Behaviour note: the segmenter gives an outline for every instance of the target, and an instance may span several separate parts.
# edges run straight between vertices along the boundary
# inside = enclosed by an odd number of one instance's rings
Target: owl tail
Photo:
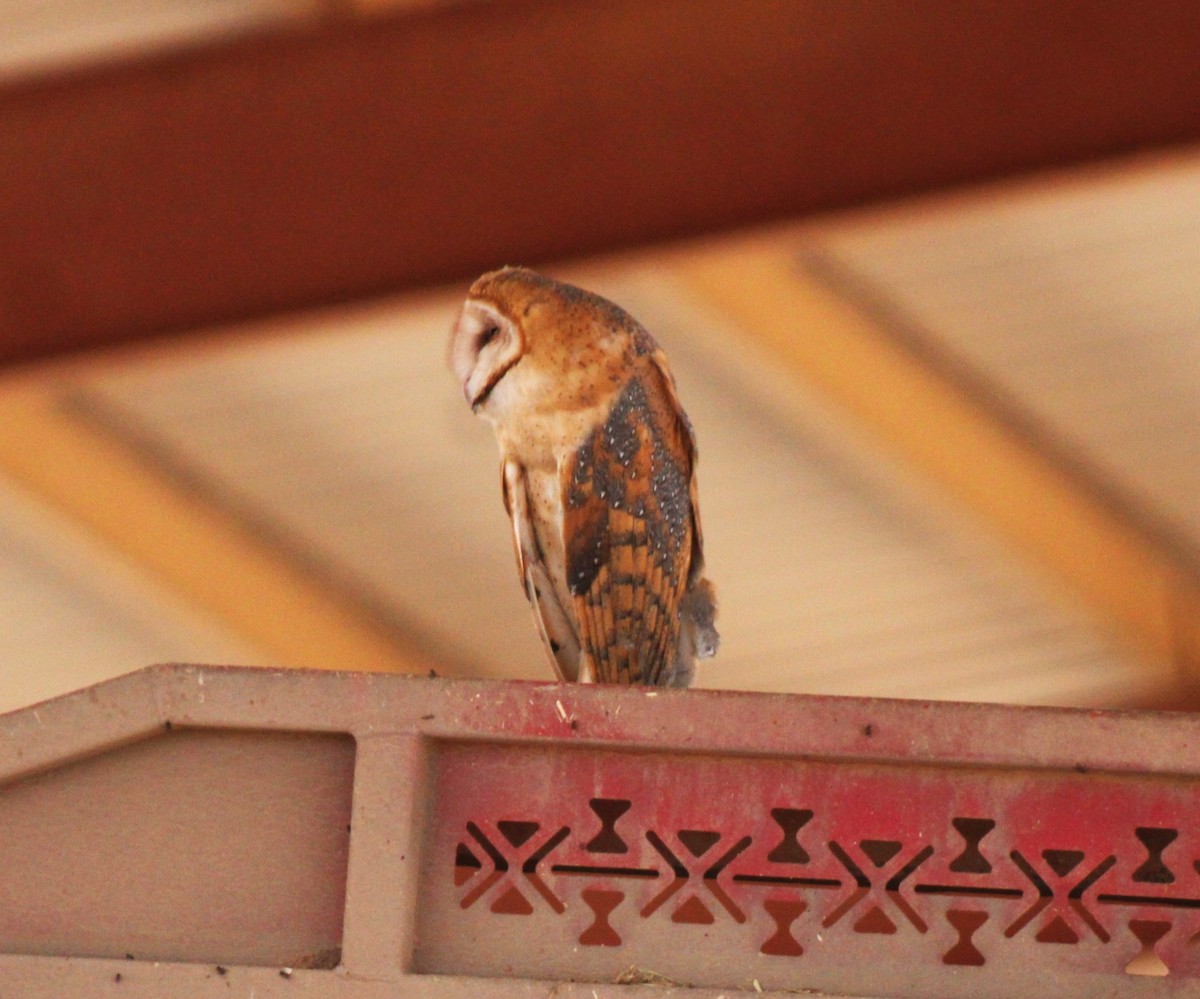
[[[715,620],[717,608],[714,588],[707,579],[700,579],[685,593],[680,605],[681,628],[676,657],[669,684],[676,687],[688,687],[694,679],[697,658],[705,659],[714,656],[719,649],[720,637],[715,627]]]

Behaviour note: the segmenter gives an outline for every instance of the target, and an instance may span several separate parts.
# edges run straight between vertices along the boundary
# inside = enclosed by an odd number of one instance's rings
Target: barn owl
[[[661,349],[646,330],[621,308],[594,294],[525,269],[508,267],[484,275],[473,284],[452,331],[450,363],[474,412],[491,422],[499,444],[504,505],[511,520],[518,569],[538,629],[558,678],[584,682],[687,686],[693,678],[696,657],[708,658],[717,651],[714,589],[703,575],[703,547],[697,503],[695,438]]]

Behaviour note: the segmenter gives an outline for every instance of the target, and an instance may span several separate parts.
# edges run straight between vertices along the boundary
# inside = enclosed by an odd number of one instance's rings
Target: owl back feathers
[[[563,476],[567,579],[579,626],[580,650],[593,661],[597,682],[661,685],[690,681],[695,652],[715,652],[716,637],[711,585],[699,586],[703,562],[693,487],[695,448],[691,428],[674,398],[673,386],[659,351],[639,352],[631,375],[616,398],[603,425],[594,430],[575,453]],[[707,621],[702,638],[697,641],[696,619]]]

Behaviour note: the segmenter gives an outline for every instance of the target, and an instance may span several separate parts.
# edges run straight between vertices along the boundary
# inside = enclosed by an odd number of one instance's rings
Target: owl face
[[[472,410],[496,424],[509,424],[526,416],[568,408],[594,400],[606,390],[612,370],[620,364],[628,339],[598,320],[599,299],[525,269],[508,267],[484,275],[474,283],[460,312],[451,338],[450,363]]]
[[[498,425],[511,425],[531,414],[557,411],[566,400],[583,401],[583,381],[594,382],[605,351],[597,345],[595,315],[585,304],[564,300],[563,286],[524,268],[504,268],[483,276],[473,284],[451,336],[450,360],[463,392],[474,412]]]
[[[451,366],[462,387],[464,396],[474,411],[479,412],[488,404],[493,393],[501,382],[524,356],[526,348],[525,338],[519,325],[490,303],[470,296],[461,310],[452,335],[450,354]]]

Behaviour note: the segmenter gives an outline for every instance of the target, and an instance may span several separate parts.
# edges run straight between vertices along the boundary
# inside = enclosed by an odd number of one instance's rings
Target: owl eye
[[[500,332],[500,328],[495,324],[491,324],[480,332],[477,341],[477,350],[482,350],[496,338]]]

